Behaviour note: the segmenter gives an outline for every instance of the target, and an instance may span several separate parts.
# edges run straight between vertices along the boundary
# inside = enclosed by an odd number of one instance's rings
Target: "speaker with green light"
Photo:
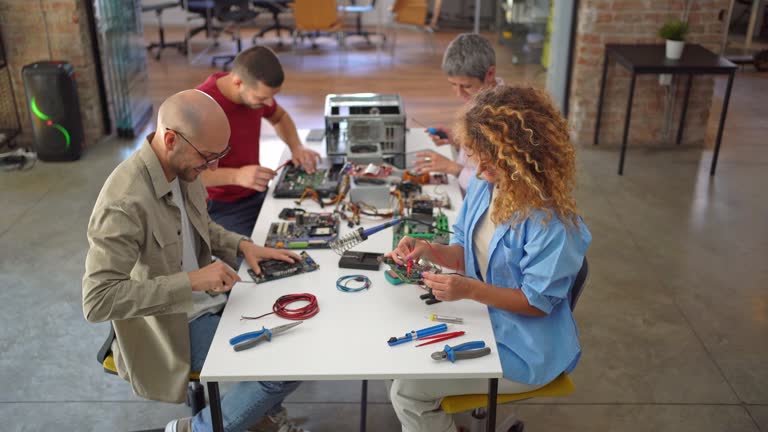
[[[65,62],[47,61],[30,64],[23,67],[22,74],[31,121],[34,140],[34,148],[40,161],[70,161],[79,159],[83,148],[84,134],[81,114],[74,71],[71,65]]]

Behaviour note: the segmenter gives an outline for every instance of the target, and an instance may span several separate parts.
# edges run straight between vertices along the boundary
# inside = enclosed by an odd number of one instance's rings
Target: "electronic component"
[[[280,219],[287,220],[294,220],[297,214],[305,214],[306,210],[299,208],[283,208],[278,216]]]
[[[313,141],[318,142],[323,140],[325,136],[325,130],[323,129],[311,129],[307,135],[306,140],[307,141]]]
[[[421,213],[413,213],[398,226],[393,231],[393,248],[396,248],[398,243],[402,238],[407,236],[445,245],[449,244],[450,236],[447,217],[444,213],[440,212],[434,216]]]
[[[258,284],[267,282],[317,270],[320,266],[303,250],[300,254],[301,260],[297,262],[291,263],[279,260],[266,260],[259,263],[262,274],[258,275],[250,268],[248,272],[252,279]]]
[[[339,261],[339,267],[342,268],[366,270],[372,270],[376,271],[379,270],[380,263],[379,258],[384,255],[380,253],[350,251],[345,251]]]
[[[421,259],[416,262],[411,261],[409,264],[403,265],[398,264],[390,257],[384,257],[379,260],[389,267],[391,272],[388,278],[396,278],[404,283],[413,284],[423,284],[422,272],[438,273],[442,272],[441,268],[428,261]]]
[[[318,193],[320,198],[324,198],[334,195],[338,192],[340,177],[340,172],[344,164],[335,164],[328,168],[318,168],[316,172],[311,174],[306,173],[303,168],[289,165],[282,170],[273,194],[275,198],[300,198],[304,192],[305,188],[310,188]]]
[[[371,163],[366,165],[364,164],[356,164],[348,163],[344,169],[344,173],[352,177],[379,178],[385,178],[390,176],[393,170],[392,166],[381,164],[377,164]]]
[[[329,243],[338,237],[339,217],[332,213],[310,213],[294,212],[294,220],[287,222],[272,222],[264,246],[287,249],[307,249],[330,248]]]

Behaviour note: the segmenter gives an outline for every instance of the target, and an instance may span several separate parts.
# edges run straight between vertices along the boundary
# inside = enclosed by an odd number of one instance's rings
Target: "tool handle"
[[[488,347],[484,347],[484,348],[465,351],[454,352],[453,355],[454,360],[460,360],[476,358],[482,357],[490,354],[492,349]]]
[[[485,346],[485,342],[483,341],[470,341],[472,342],[467,342],[450,348],[454,351],[465,351],[475,349],[484,348]]]
[[[435,135],[442,139],[447,139],[448,137],[446,133],[433,127],[431,127],[427,130],[429,134]]]
[[[263,340],[270,340],[269,333],[264,333],[259,336],[252,339],[247,339],[241,342],[237,343],[232,346],[235,351],[241,351],[253,347],[259,343]]]
[[[447,331],[447,324],[443,323],[438,325],[422,329],[415,332],[417,338],[422,338],[428,336],[438,334]]]
[[[229,340],[230,345],[235,345],[242,342],[252,339],[257,339],[261,340],[262,337],[266,335],[266,340],[271,340],[272,335],[270,331],[263,327],[262,330],[252,332],[244,333],[234,337]]]

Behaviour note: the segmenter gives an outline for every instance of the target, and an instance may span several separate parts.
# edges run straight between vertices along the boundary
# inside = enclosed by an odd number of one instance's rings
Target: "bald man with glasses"
[[[260,273],[259,262],[270,258],[291,262],[299,258],[295,253],[257,246],[246,237],[226,230],[211,220],[206,209],[206,191],[199,179],[200,173],[217,169],[219,160],[227,154],[230,131],[228,120],[221,108],[211,97],[197,90],[187,90],[169,97],[159,108],[157,130],[148,136],[141,148],[118,166],[106,181],[96,202],[87,230],[89,244],[82,286],[84,316],[91,323],[111,321],[116,337],[111,346],[118,374],[130,382],[136,394],[149,399],[179,403],[184,402],[190,373],[201,370],[226,300],[225,295],[240,279],[230,266],[235,266],[240,255],[256,273]],[[222,400],[226,431],[244,431],[280,408],[282,400],[299,386],[298,382],[249,382],[235,384]],[[165,431],[211,431],[210,409],[206,408],[195,416],[171,421]],[[212,262],[212,254],[221,260]]]

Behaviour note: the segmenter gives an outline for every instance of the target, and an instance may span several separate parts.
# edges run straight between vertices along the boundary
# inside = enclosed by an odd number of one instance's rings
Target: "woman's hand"
[[[473,299],[475,291],[482,287],[477,284],[483,284],[480,281],[459,275],[450,275],[438,274],[427,272],[422,273],[423,279],[427,287],[431,288],[433,294],[438,300],[445,301],[454,301],[464,299]]]
[[[418,261],[421,257],[426,255],[429,251],[429,245],[424,241],[419,241],[414,238],[405,236],[401,239],[395,249],[384,256],[391,257],[397,264],[402,265],[406,264],[409,261]]]

